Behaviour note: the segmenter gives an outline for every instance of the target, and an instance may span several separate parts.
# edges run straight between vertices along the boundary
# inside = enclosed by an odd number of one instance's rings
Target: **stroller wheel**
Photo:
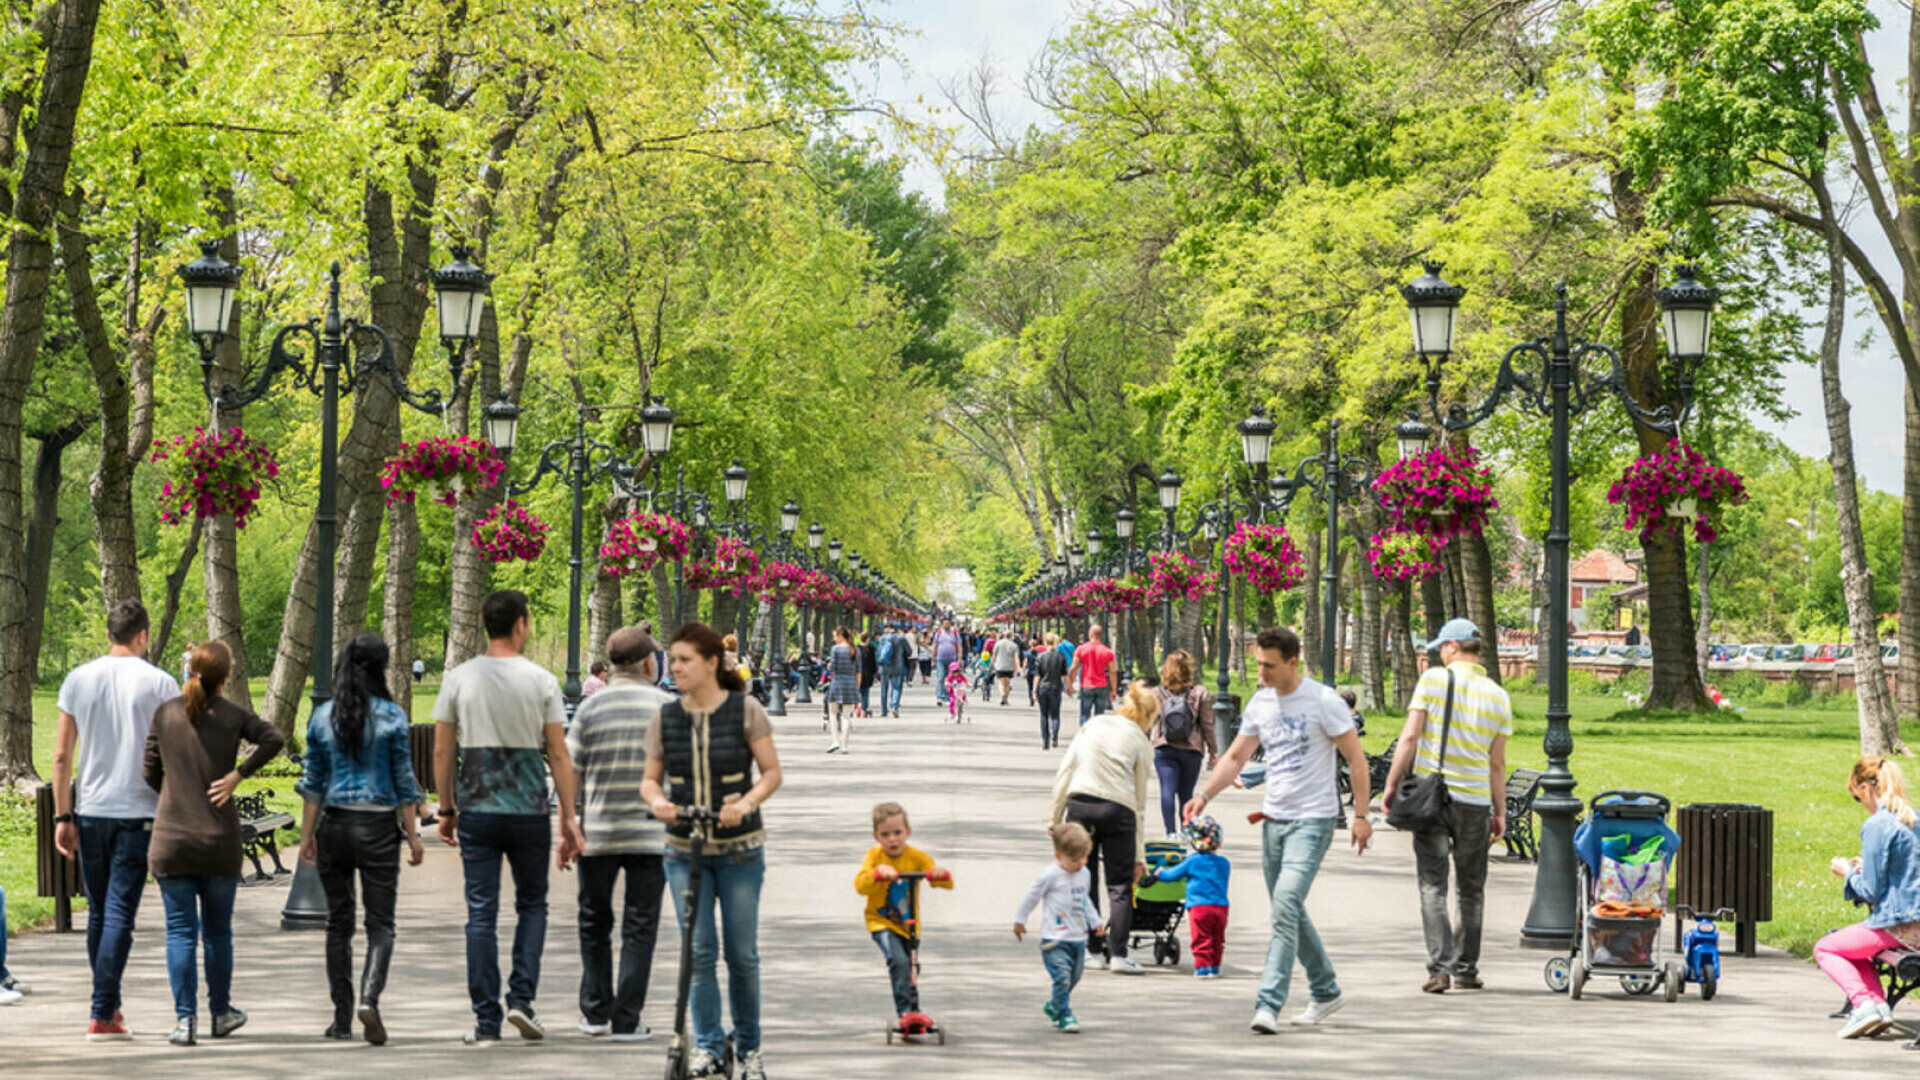
[[[1621,975],[1619,980],[1623,991],[1636,996],[1643,996],[1651,994],[1661,983],[1660,976],[1653,974]]]
[[[1684,972],[1683,966],[1677,961],[1668,961],[1664,968],[1665,999],[1667,1003],[1673,1003],[1677,1001],[1680,994]]]
[[[1181,957],[1181,950],[1180,945],[1177,939],[1170,939],[1169,944],[1169,963],[1175,966],[1179,964]]]
[[[1546,984],[1551,991],[1557,993],[1567,992],[1571,978],[1571,963],[1567,956],[1554,956],[1546,962],[1543,973]]]
[[[1568,987],[1569,996],[1573,1000],[1582,1000],[1583,992],[1589,973],[1582,961],[1575,959],[1570,962],[1570,977]]]

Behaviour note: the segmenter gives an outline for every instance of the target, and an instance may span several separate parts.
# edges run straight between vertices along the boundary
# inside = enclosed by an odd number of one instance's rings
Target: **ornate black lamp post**
[[[1137,516],[1132,509],[1123,506],[1115,515],[1116,536],[1124,545],[1122,576],[1131,575],[1136,569],[1135,535]],[[1130,685],[1134,677],[1132,634],[1133,621],[1131,608],[1122,611],[1121,626],[1123,682]]]
[[[724,530],[728,536],[738,540],[747,540],[748,532],[744,516],[744,505],[751,473],[737,458],[723,470],[723,491],[730,510],[730,519]],[[745,655],[749,644],[750,624],[748,620],[748,604],[744,596],[738,607],[735,630],[739,655]]]
[[[784,599],[777,595],[772,605],[772,623],[770,644],[773,660],[771,667],[773,677],[768,710],[770,716],[786,716],[786,686],[788,670],[785,654],[784,629]],[[784,558],[797,554],[792,549],[791,538],[798,525],[802,509],[790,499],[780,509],[777,553]]]
[[[1570,419],[1608,393],[1618,399],[1634,422],[1675,438],[1692,409],[1695,372],[1707,354],[1716,291],[1697,282],[1692,267],[1679,267],[1679,281],[1657,292],[1664,339],[1675,364],[1671,390],[1679,405],[1645,409],[1635,398],[1617,350],[1570,335],[1567,323],[1567,292],[1563,282],[1557,289],[1554,328],[1551,335],[1511,346],[1504,355],[1491,394],[1471,410],[1454,403],[1443,412],[1440,405],[1440,375],[1453,349],[1455,315],[1466,290],[1443,280],[1439,262],[1426,262],[1424,275],[1401,289],[1410,311],[1415,351],[1423,365],[1429,410],[1444,431],[1465,430],[1489,416],[1511,394],[1521,409],[1550,417],[1551,507],[1546,543],[1549,602],[1547,647],[1548,693],[1544,747],[1549,763],[1535,807],[1541,819],[1538,867],[1531,906],[1521,932],[1523,947],[1566,949],[1574,934],[1579,901],[1572,844],[1575,819],[1583,805],[1573,794],[1576,782],[1568,764],[1572,748],[1567,679]],[[1608,370],[1589,376],[1584,369],[1589,360],[1605,361]]]
[[[810,687],[816,673],[814,668],[813,649],[806,647],[808,628],[816,621],[816,615],[813,611],[803,608],[800,615],[800,632],[803,651],[803,666],[802,677],[794,698],[795,704],[809,704],[812,700]],[[810,525],[807,531],[807,544],[808,550],[806,564],[809,569],[819,570],[819,554],[825,541],[825,528],[817,521]]]
[[[1160,505],[1163,512],[1163,524],[1161,532],[1161,550],[1162,554],[1171,553],[1179,536],[1175,519],[1179,507],[1182,478],[1169,466],[1155,481]],[[1161,657],[1171,652],[1173,647],[1172,639],[1173,603],[1170,596],[1163,599],[1161,626]]]

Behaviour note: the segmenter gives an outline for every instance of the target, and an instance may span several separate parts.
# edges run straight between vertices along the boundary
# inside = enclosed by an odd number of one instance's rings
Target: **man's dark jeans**
[[[1111,702],[1111,688],[1104,686],[1097,687],[1083,687],[1079,692],[1080,706],[1079,723],[1084,726],[1093,716],[1103,714],[1109,710]]]
[[[614,1033],[637,1032],[647,993],[660,916],[665,876],[661,855],[613,854],[582,857],[579,862],[578,923],[583,970],[579,994],[580,1013],[592,1024],[611,1023]],[[615,883],[623,872],[625,876],[624,908],[620,920],[622,945],[617,990],[614,984],[611,939]]]
[[[516,922],[506,999],[507,1007],[530,1008],[535,998],[547,924],[548,857],[551,845],[551,822],[543,815],[462,814],[458,820],[458,838],[464,871],[467,908],[466,945],[468,988],[479,1031],[497,1035],[503,1019],[496,930],[501,897],[501,863],[504,858],[514,880]]]
[[[1059,741],[1060,715],[1062,699],[1062,688],[1057,684],[1050,685],[1042,684],[1037,692],[1043,749],[1048,748]]]
[[[148,871],[147,858],[152,826],[151,819],[127,819],[78,816],[76,820],[83,885],[88,898],[87,948],[92,971],[91,1019],[108,1022],[121,1007],[121,981],[131,947],[136,918]]]

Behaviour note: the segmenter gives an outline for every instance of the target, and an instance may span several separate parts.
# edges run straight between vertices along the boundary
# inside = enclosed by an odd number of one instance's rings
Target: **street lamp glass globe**
[[[1181,477],[1169,466],[1156,480],[1161,508],[1170,513],[1178,509],[1180,500],[1180,490],[1183,482]]]
[[[790,500],[781,507],[780,520],[780,529],[783,534],[791,534],[798,526],[801,510],[797,504]]]
[[[824,542],[824,527],[815,521],[808,529],[808,546],[810,550],[819,550]]]
[[[242,268],[227,262],[218,255],[220,241],[203,241],[200,246],[202,253],[200,258],[178,269],[176,273],[183,283],[188,297],[187,313],[190,332],[197,338],[217,340],[226,334]]]
[[[836,539],[832,541],[828,544],[828,549],[829,557],[832,562],[837,563],[841,560],[843,548],[843,542]]]
[[[478,339],[492,274],[487,273],[470,261],[470,249],[462,245],[452,245],[451,252],[454,261],[442,269],[431,272],[430,277],[436,293],[440,338],[449,343],[462,344]]]
[[[1269,461],[1272,438],[1277,425],[1266,416],[1263,408],[1255,406],[1248,417],[1237,424],[1242,441],[1243,459],[1251,469],[1266,465]]]
[[[495,450],[503,454],[512,450],[516,439],[518,418],[521,411],[503,392],[484,408],[483,425],[486,439]]]
[[[1424,358],[1444,360],[1452,351],[1455,326],[1455,314],[1466,291],[1445,281],[1441,274],[1444,264],[1437,261],[1423,260],[1425,275],[1400,288],[1409,310],[1415,351]]]
[[[1069,560],[1071,568],[1077,572],[1082,566],[1084,562],[1084,551],[1080,546],[1076,545],[1069,549]]]
[[[653,396],[650,404],[641,410],[642,439],[646,452],[653,456],[662,456],[669,452],[673,438],[676,415],[675,411],[665,405],[661,397]]]
[[[1656,298],[1662,314],[1662,329],[1670,354],[1678,360],[1695,361],[1705,356],[1708,350],[1713,312],[1718,292],[1697,282],[1693,266],[1680,266],[1676,283],[1656,291]]]
[[[725,497],[730,503],[739,504],[745,499],[751,472],[736,460],[723,471]]]
[[[1218,529],[1211,517],[1203,519],[1201,525],[1203,537],[1208,541],[1212,541],[1218,538]]]
[[[1101,555],[1104,547],[1104,538],[1096,531],[1089,531],[1086,540],[1086,548],[1090,555],[1097,557]]]
[[[1400,459],[1404,461],[1418,456],[1426,452],[1434,433],[1430,427],[1418,419],[1417,415],[1410,411],[1407,419],[1394,428]]]
[[[1122,540],[1129,540],[1133,537],[1136,523],[1136,515],[1130,508],[1123,508],[1116,513],[1115,521],[1117,537]]]

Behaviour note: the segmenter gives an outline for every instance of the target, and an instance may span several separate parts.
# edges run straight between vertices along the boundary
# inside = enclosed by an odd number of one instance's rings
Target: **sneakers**
[[[841,744],[837,742],[831,744],[827,747],[825,752],[829,754],[840,752],[842,748]]]
[[[1107,965],[1108,970],[1116,974],[1129,975],[1143,975],[1146,969],[1137,962],[1128,957],[1109,958]]]
[[[1484,982],[1476,975],[1460,975],[1456,974],[1451,977],[1451,988],[1455,990],[1478,990],[1483,988]]]
[[[213,1017],[211,1033],[212,1037],[218,1039],[224,1038],[245,1025],[248,1018],[245,1012],[236,1008],[230,1008],[227,1012],[218,1014]]]
[[[1090,952],[1086,959],[1085,968],[1095,970],[1103,970],[1107,968],[1109,963],[1107,958],[1104,954],[1094,953]]]
[[[531,1006],[510,1007],[506,1015],[506,1020],[516,1028],[524,1040],[539,1040],[545,1037],[545,1028],[535,1016]]]
[[[1194,977],[1197,979],[1213,979],[1219,977],[1219,969],[1215,966],[1199,966],[1194,969]]]
[[[31,993],[30,988],[11,974],[0,976],[0,991],[8,991],[23,996]]]
[[[1081,1027],[1076,1017],[1069,1012],[1060,1015],[1055,1021],[1054,1025],[1057,1030],[1064,1034],[1072,1034],[1079,1033]]]
[[[498,1032],[486,1032],[476,1027],[468,1031],[463,1037],[463,1044],[468,1046],[485,1047],[498,1046],[502,1039]]]
[[[578,1021],[578,1029],[581,1034],[590,1037],[610,1036],[612,1032],[611,1022],[593,1023],[583,1016]]]
[[[1049,1001],[1042,1004],[1043,1012],[1049,1021],[1057,1023],[1063,1014],[1058,1010]]]
[[[1281,1027],[1277,1013],[1271,1009],[1263,1006],[1258,1008],[1249,1026],[1250,1030],[1257,1034],[1276,1035]]]
[[[1891,1023],[1891,1010],[1882,1002],[1864,1002],[1854,1008],[1837,1034],[1840,1039],[1860,1038],[1877,1033]]]
[[[723,1077],[727,1075],[722,1063],[709,1052],[696,1047],[691,1052],[688,1058],[686,1075],[693,1080],[704,1080],[704,1078]]]
[[[738,1076],[739,1080],[766,1080],[766,1074],[760,1049],[744,1052],[739,1061],[739,1069]]]
[[[21,1000],[24,995],[20,991],[6,988],[0,986],[0,1006],[9,1005]]]
[[[196,1025],[196,1018],[191,1016],[177,1018],[176,1026],[168,1037],[168,1042],[173,1046],[189,1047],[197,1045],[197,1041],[195,1037]]]
[[[1446,992],[1451,987],[1451,980],[1449,975],[1445,973],[1434,973],[1426,979],[1421,988],[1424,993],[1439,994]]]
[[[117,1015],[113,1021],[90,1020],[85,1038],[89,1042],[118,1041],[130,1040],[132,1035]]]
[[[1296,1026],[1309,1026],[1316,1025],[1325,1018],[1340,1009],[1346,1003],[1343,995],[1326,1001],[1312,1000],[1303,1011],[1292,1018],[1291,1023]]]
[[[614,1043],[636,1043],[648,1041],[652,1038],[653,1034],[650,1028],[642,1022],[636,1030],[623,1032],[613,1032],[610,1037],[610,1041]]]

